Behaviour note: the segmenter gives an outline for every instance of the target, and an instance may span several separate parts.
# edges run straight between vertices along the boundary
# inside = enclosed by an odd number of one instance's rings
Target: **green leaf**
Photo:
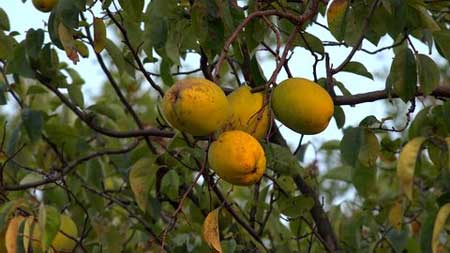
[[[333,35],[338,41],[342,41],[344,39],[346,24],[347,24],[346,20],[347,14],[349,7],[349,1],[347,0],[333,0],[330,5],[327,12],[327,20],[330,31]]]
[[[79,24],[79,14],[83,9],[84,4],[85,6],[85,0],[59,0],[54,10],[54,12],[61,23],[62,22],[66,27],[74,29],[78,28]]]
[[[352,168],[352,177],[351,181],[355,187],[359,195],[364,196],[362,197],[368,198],[372,195],[377,193],[376,190],[376,179],[377,171],[375,168],[371,167],[364,166],[362,163],[358,163],[353,167]]]
[[[85,107],[84,106],[84,99],[83,94],[81,90],[82,86],[80,85],[73,85],[73,84],[68,86],[68,93],[70,98],[75,104],[81,108]]]
[[[344,136],[341,142],[340,148],[343,160],[348,164],[352,166],[357,166],[360,164],[366,167],[370,167],[374,166],[379,154],[380,148],[378,140],[374,134],[370,130],[360,127],[355,128],[349,128],[344,131]]]
[[[376,163],[376,161],[380,152],[380,145],[378,140],[375,134],[371,131],[367,130],[363,130],[363,133],[361,147],[358,155],[358,159],[361,164],[367,167],[374,167]]]
[[[0,205],[0,231],[5,231],[7,227],[7,223],[9,219],[9,217],[14,211],[17,206],[17,200],[13,200],[5,203],[2,203],[2,205]]]
[[[267,80],[259,63],[255,53],[255,55],[252,56],[250,63],[250,67],[252,75],[253,78],[256,86],[263,85],[267,82]]]
[[[163,59],[160,65],[160,71],[161,77],[165,85],[170,86],[173,84],[174,84],[175,80],[173,78],[170,68],[171,66],[168,60],[167,59]]]
[[[10,35],[6,35],[3,31],[0,31],[0,59],[5,59],[9,58],[14,51],[15,48],[17,44],[16,40]]]
[[[281,213],[288,216],[293,217],[298,217],[304,215],[304,212],[308,212],[314,205],[314,201],[311,197],[307,197],[302,195],[301,196],[291,197],[282,197],[279,201],[278,205]]]
[[[129,179],[130,185],[135,197],[137,203],[140,209],[144,212],[146,211],[149,199],[149,191],[154,183],[155,182],[155,178],[157,167],[156,168],[155,158],[142,158],[134,164],[130,170],[129,175]]]
[[[0,80],[0,105],[6,105],[7,103],[6,95],[7,89],[6,85]]]
[[[327,171],[322,177],[323,180],[327,179],[345,181],[343,182],[351,183],[352,177],[352,167],[344,165],[345,166],[339,166],[335,168],[327,170]]]
[[[38,55],[40,51],[44,41],[44,31],[41,29],[33,30],[35,29],[31,29],[27,31],[25,43],[26,51],[28,56],[32,58],[37,58]]]
[[[450,31],[446,30],[444,30],[442,31],[434,32],[433,35],[436,45],[437,48],[439,53],[449,61],[450,61],[450,47],[447,45],[450,45]]]
[[[435,62],[431,58],[426,55],[421,54],[417,54],[416,57],[418,69],[419,81],[420,86],[422,90],[425,95],[429,95],[435,88],[439,86],[440,80],[440,72],[439,68]]]
[[[174,201],[178,199],[179,190],[180,180],[178,173],[174,170],[170,170],[170,171],[166,173],[162,179],[161,186],[161,190],[169,199],[174,200]]]
[[[10,24],[7,13],[5,12],[3,8],[0,8],[0,30],[4,30],[9,31],[10,29]]]
[[[345,65],[345,67],[341,71],[348,72],[363,76],[373,80],[373,75],[369,72],[368,72],[366,68],[362,63],[356,62],[350,62]]]
[[[427,139],[423,137],[418,137],[411,140],[402,148],[397,165],[397,176],[400,182],[400,185],[402,190],[410,200],[412,200],[413,192],[413,183],[414,175],[416,164],[417,159],[419,156],[422,145]]]
[[[29,109],[24,109],[22,113],[22,121],[29,138],[33,142],[39,139],[40,139],[44,122],[43,118],[43,114],[41,111],[37,111]]]
[[[267,168],[271,169],[276,172],[282,175],[294,175],[298,174],[303,170],[296,158],[292,154],[288,148],[272,143],[268,145],[264,145],[265,152],[267,159]]]
[[[417,76],[416,68],[416,64],[413,52],[409,49],[401,49],[396,55],[392,63],[389,76],[395,91],[400,97],[405,103],[414,97],[416,92]]]
[[[449,164],[448,165],[448,169],[450,169],[450,137],[448,137],[444,140],[446,140],[448,153],[448,160]]]
[[[94,51],[97,53],[101,53],[101,52],[105,47],[107,38],[106,32],[107,34],[106,27],[106,26],[104,22],[101,18],[94,18],[93,24],[94,28]]]
[[[51,206],[46,206],[43,204],[41,204],[39,210],[39,224],[41,232],[41,247],[44,252],[49,248],[53,240],[59,231],[60,227],[60,215],[57,209]]]
[[[422,27],[432,32],[441,30],[441,29],[438,23],[436,22],[431,14],[425,7],[418,5],[420,4],[417,4],[413,5],[413,8],[417,10],[417,16],[413,18],[420,20],[421,26]]]
[[[142,11],[144,7],[144,0],[119,0],[120,5],[127,14],[129,14],[126,16],[130,18],[134,21],[140,21],[142,16]]]
[[[320,53],[318,54],[323,54],[324,52],[324,48],[323,44],[321,40],[315,36],[309,33],[305,32],[302,33],[303,36],[299,35],[297,36],[298,38],[296,39],[294,44],[302,47],[313,52]]]
[[[437,210],[428,210],[426,211],[423,219],[424,221],[422,227],[421,225],[420,234],[420,247],[423,253],[431,253],[432,245],[432,237],[434,224],[437,213]]]
[[[334,114],[333,116],[336,122],[338,129],[340,129],[345,125],[345,121],[346,119],[344,110],[339,106],[334,106]]]
[[[109,118],[114,121],[120,118],[122,115],[120,112],[120,107],[118,104],[103,102],[99,102],[95,104],[88,107],[87,109],[94,112],[105,116]]]
[[[403,252],[403,251],[407,245],[408,239],[408,231],[404,230],[399,231],[395,229],[392,229],[387,232],[386,237],[392,246],[394,250],[394,252]]]
[[[31,67],[30,61],[28,56],[26,53],[26,49],[24,43],[20,43],[15,49],[13,54],[10,58],[6,66],[6,69],[7,73],[11,73],[20,75],[24,77],[33,78],[35,77],[35,73],[33,69]]]

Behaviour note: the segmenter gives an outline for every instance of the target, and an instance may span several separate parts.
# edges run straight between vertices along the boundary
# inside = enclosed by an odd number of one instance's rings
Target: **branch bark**
[[[389,93],[385,90],[378,90],[380,91],[366,92],[368,93],[357,94],[349,96],[338,96],[334,97],[334,105],[353,105],[381,100],[391,98],[397,98],[400,96],[394,92]],[[440,86],[434,90],[429,96],[450,98],[450,86]],[[415,96],[420,97],[425,96],[422,91],[418,90]]]

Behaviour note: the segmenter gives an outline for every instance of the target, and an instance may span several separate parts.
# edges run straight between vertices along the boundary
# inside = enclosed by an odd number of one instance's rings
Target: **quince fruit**
[[[50,12],[58,2],[58,0],[32,0],[32,2],[36,9],[37,9],[43,12]]]
[[[261,92],[251,93],[251,88],[248,86],[242,86],[228,95],[227,97],[231,108],[231,114],[224,128],[225,131],[230,130],[241,130],[250,134],[259,140],[265,136],[269,126],[269,109],[264,104],[264,94]]]
[[[264,173],[266,166],[266,159],[264,151],[257,139],[243,131],[237,130],[223,132],[217,140],[212,143],[208,151],[208,161],[211,168],[224,180],[235,185],[250,185],[258,182]]]
[[[308,135],[316,134],[321,132],[327,127],[334,112],[334,106],[333,101],[328,92],[318,84],[309,80],[302,78],[291,78],[282,82],[274,88],[272,96],[272,109],[277,119],[287,127],[298,133]]]
[[[181,131],[197,136],[204,136],[212,133],[221,128],[225,123],[229,116],[229,105],[226,97],[221,88],[209,80],[200,78],[191,78],[177,81],[164,95],[162,103],[162,111],[166,119],[171,126]]]

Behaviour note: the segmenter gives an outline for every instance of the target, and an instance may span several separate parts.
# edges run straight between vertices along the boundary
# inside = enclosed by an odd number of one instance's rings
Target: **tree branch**
[[[317,12],[317,8],[311,8],[310,10],[305,12],[303,15],[299,16],[295,14],[284,12],[278,10],[274,10],[256,11],[247,16],[245,20],[239,24],[239,25],[225,43],[222,51],[220,55],[216,66],[213,73],[214,82],[218,83],[220,68],[222,64],[226,57],[228,50],[231,45],[237,38],[242,29],[246,26],[254,19],[258,17],[267,16],[273,16],[273,15],[290,20],[293,24],[300,25],[306,21],[312,18]],[[311,4],[316,7],[318,6],[318,1],[316,0]]]
[[[140,70],[146,79],[150,84],[159,94],[162,98],[164,95],[164,93],[160,86],[156,84],[144,67],[142,61],[141,61],[137,52],[132,46],[127,33],[126,29],[116,20],[114,16],[109,10],[110,9],[106,9],[107,14],[118,28],[122,34],[125,43],[131,52],[135,60],[135,61],[138,65],[139,70]]]
[[[380,91],[366,92],[368,93],[357,94],[349,96],[338,96],[334,97],[334,105],[353,105],[380,100],[389,98],[389,97],[393,98],[397,98],[400,96],[394,92],[391,92],[390,97],[386,90],[378,90]],[[430,95],[436,97],[443,97],[450,98],[450,86],[440,86],[434,90]],[[415,96],[418,97],[425,96],[422,91],[417,91]]]
[[[101,68],[107,77],[110,83],[122,104],[123,104],[132,117],[139,129],[144,129],[144,125],[135,111],[131,105],[127,100],[120,89],[118,84],[107,67],[100,53],[96,52],[94,46],[94,42],[88,27],[85,29],[87,37],[94,51]],[[147,145],[152,153],[156,154],[157,153],[156,149],[151,142],[147,135],[144,138]],[[138,64],[140,63],[143,68],[142,64],[136,54]],[[85,17],[81,14],[82,20],[86,21]],[[144,68],[143,70],[144,75],[148,75]],[[130,44],[130,50],[132,49]],[[125,32],[124,37],[126,36]]]
[[[365,35],[366,32],[368,28],[370,20],[374,12],[379,1],[380,0],[374,0],[370,8],[369,14],[367,16],[364,21],[362,32],[362,33],[358,41],[344,61],[337,67],[333,69],[331,69],[331,73],[332,75],[337,73],[341,71],[350,61],[363,42]]]
[[[79,165],[94,158],[106,155],[113,155],[126,153],[136,148],[140,141],[136,141],[136,142],[127,147],[123,149],[113,150],[109,150],[99,151],[88,155],[79,159],[75,160],[71,162],[65,167],[58,172],[49,175],[44,179],[37,181],[29,183],[17,185],[7,185],[0,187],[0,191],[19,191],[28,189],[33,188],[47,184],[55,182],[61,179],[65,176],[71,172]]]

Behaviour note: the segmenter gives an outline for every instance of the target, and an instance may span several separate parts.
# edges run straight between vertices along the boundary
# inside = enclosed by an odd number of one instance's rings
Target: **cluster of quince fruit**
[[[271,111],[278,120],[291,129],[302,134],[315,134],[325,130],[334,112],[333,100],[325,89],[313,82],[302,78],[291,78],[282,82],[273,89],[271,97],[262,92],[253,92],[249,86],[242,86],[226,96],[223,90],[216,84],[206,79],[198,78],[189,78],[177,81],[164,95],[161,108],[165,119],[172,127],[195,136],[218,135],[217,139],[211,143],[208,152],[208,162],[211,168],[224,180],[235,185],[250,185],[259,181],[265,171],[266,161],[264,150],[259,141],[267,135],[271,121]]]
[[[5,243],[0,243],[0,252],[12,253],[16,253],[19,248],[23,248],[25,253],[31,252],[36,253],[42,253],[41,230],[39,224],[34,216],[25,217],[20,215],[17,215],[10,219],[5,233],[2,237]],[[76,245],[76,241],[73,239],[78,237],[78,230],[76,225],[72,219],[68,215],[62,214],[60,217],[60,228],[50,245],[49,252],[55,253],[64,252],[72,252]],[[19,242],[23,242],[23,245],[18,245]],[[21,241],[17,239],[21,237]]]

